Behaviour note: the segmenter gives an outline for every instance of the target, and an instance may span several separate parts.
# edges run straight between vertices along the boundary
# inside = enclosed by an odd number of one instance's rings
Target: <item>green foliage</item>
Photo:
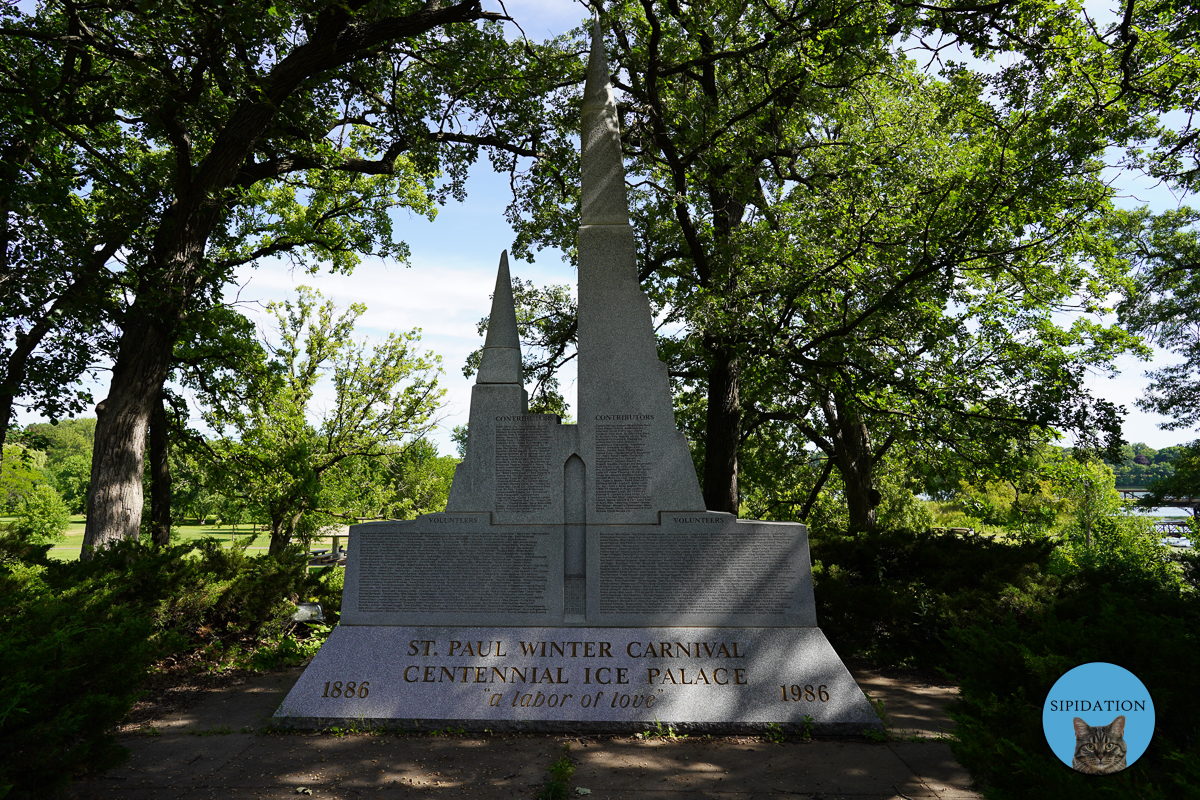
[[[1159,544],[1163,534],[1155,532],[1152,519],[1114,516],[1101,519],[1093,530],[1090,546],[1079,530],[1055,549],[1049,568],[1052,573],[1066,577],[1082,572],[1096,572],[1106,574],[1106,579],[1131,591],[1138,588],[1182,590],[1184,583],[1184,575],[1168,549]]]
[[[392,334],[371,349],[353,339],[354,323],[366,308],[357,303],[341,315],[315,291],[301,286],[296,301],[269,304],[277,325],[274,337],[260,347],[247,349],[234,368],[200,394],[205,421],[225,437],[202,447],[212,483],[227,496],[242,498],[270,523],[272,553],[279,554],[294,537],[305,544],[319,527],[337,519],[379,516],[394,505],[409,513],[439,503],[449,465],[419,446],[404,463],[404,445],[422,437],[433,424],[432,417],[445,390],[437,389],[440,358],[415,351],[419,333]],[[336,393],[333,408],[316,419],[311,404],[318,381],[328,372]],[[237,392],[222,391],[233,384],[244,386]],[[388,463],[397,469],[388,475]]]
[[[563,746],[560,756],[549,768],[549,779],[538,795],[538,800],[565,800],[569,797],[570,791],[569,782],[576,768],[570,756],[570,747],[568,743]]]
[[[1053,473],[1058,491],[1064,499],[1078,530],[1083,532],[1085,544],[1091,546],[1093,528],[1103,520],[1108,520],[1124,506],[1121,496],[1115,489],[1115,477],[1111,468],[1093,459],[1087,460],[1067,457],[1062,459],[1054,466]]]
[[[1057,580],[1045,572],[1054,546],[1048,541],[1012,542],[901,529],[884,529],[853,534],[827,530],[810,538],[818,622],[843,657],[865,657],[877,663],[935,668],[943,664],[947,655],[946,636],[951,629],[976,622],[1004,619],[1010,614],[1022,615],[1037,607]]]
[[[112,733],[113,726],[123,718],[138,695],[138,688],[153,663],[169,655],[178,658],[197,652],[204,669],[231,667],[270,668],[296,662],[311,653],[329,630],[323,626],[299,634],[291,620],[295,599],[329,592],[329,579],[307,577],[304,555],[292,548],[281,559],[247,555],[244,546],[224,549],[211,539],[197,544],[156,548],[128,541],[100,551],[92,561],[55,562],[21,557],[0,559],[0,671],[12,689],[0,704],[0,786],[12,784],[12,797],[39,800],[62,790],[75,774],[112,767],[125,756]],[[12,533],[0,537],[0,553],[13,553]]]
[[[1174,469],[1171,475],[1154,481],[1149,484],[1146,496],[1139,499],[1139,505],[1151,507],[1164,498],[1200,497],[1200,439],[1182,448],[1178,448],[1179,454],[1173,463]]]
[[[1200,671],[1200,570],[1178,568],[1143,521],[1119,516],[1099,519],[1089,548],[1081,531],[1058,544],[1044,537],[1004,540],[899,531],[878,531],[851,536],[826,532],[812,539],[818,620],[841,655],[945,670],[961,685],[961,699],[951,708],[958,725],[951,746],[991,800],[1115,798],[1134,797],[1162,800],[1200,796],[1200,731],[1191,701],[1188,677]],[[1114,662],[1136,673],[1152,692],[1157,718],[1154,744],[1136,765],[1101,782],[1066,768],[1044,744],[1040,708],[1051,686],[1066,670],[1090,661]]]
[[[70,512],[56,490],[51,486],[43,484],[36,487],[18,502],[16,521],[12,523],[13,532],[18,536],[34,544],[45,544],[62,538],[70,523]]]
[[[1142,443],[1121,446],[1123,459],[1120,463],[1110,463],[1115,475],[1116,485],[1120,487],[1135,486],[1144,487],[1154,481],[1170,477],[1174,471],[1174,462],[1182,453],[1184,448],[1177,446],[1171,446],[1157,450]]]
[[[45,464],[45,454],[19,444],[3,444],[3,459],[0,463],[0,509],[9,510],[16,508],[22,499],[30,495],[36,487],[47,482],[44,470]]]
[[[1200,315],[1200,273],[1194,266],[1200,256],[1200,210],[1185,207],[1154,215],[1146,208],[1123,212],[1113,221],[1113,244],[1137,269],[1137,280],[1126,288],[1120,311],[1126,325],[1183,360],[1148,372],[1150,383],[1146,395],[1138,399],[1139,407],[1172,418],[1162,427],[1181,430],[1200,423],[1200,343],[1195,334],[1195,321]],[[1200,179],[1198,171],[1193,174],[1192,181]]]
[[[59,419],[56,423],[37,423],[29,425],[16,437],[27,446],[46,453],[45,471],[72,513],[84,513],[89,484],[96,418]]]
[[[1064,571],[1062,581],[1036,612],[985,624],[970,625],[950,634],[949,672],[960,682],[961,698],[951,709],[958,724],[952,746],[958,759],[984,787],[988,800],[1074,800],[1135,797],[1157,800],[1200,797],[1200,748],[1197,744],[1198,729],[1188,677],[1200,671],[1200,596],[1193,590],[1183,592],[1174,579],[1155,584],[1153,570],[1134,570],[1137,580],[1131,580],[1130,569],[1115,558],[1074,565]],[[1092,660],[1113,663],[1129,669],[1147,685],[1155,701],[1155,742],[1140,760],[1122,773],[1099,781],[1066,768],[1047,747],[1042,734],[1041,707],[1051,686],[1067,670]],[[1096,547],[1106,540],[1098,533]]]
[[[444,511],[458,459],[451,456],[439,456],[436,446],[425,439],[417,439],[406,445],[398,456],[390,461],[390,475],[394,485],[394,498],[382,514],[393,519],[412,519],[421,514]]]
[[[1022,537],[1053,535],[1066,536],[1081,534],[1085,544],[1096,526],[1117,518],[1128,506],[1115,487],[1115,475],[1112,467],[1083,452],[1044,445],[1008,462],[1000,478],[983,478],[973,482],[961,481],[950,503],[943,505],[942,524],[956,513],[961,513],[961,524],[987,531]]]

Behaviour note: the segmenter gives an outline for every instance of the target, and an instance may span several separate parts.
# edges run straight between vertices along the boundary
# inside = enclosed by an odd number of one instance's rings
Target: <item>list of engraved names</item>
[[[361,534],[358,612],[486,612],[524,614],[545,614],[548,572],[547,556],[538,554],[541,539],[549,534],[532,532],[444,533],[413,532],[409,533]]]
[[[654,531],[619,528],[600,532],[600,582],[599,613],[617,614],[671,612],[694,613],[787,614],[795,602],[796,576],[792,556],[796,537],[789,532],[755,534],[751,541],[744,532],[733,530],[714,530],[698,524],[695,531]]]
[[[496,510],[502,512],[531,513],[548,508],[551,504],[550,462],[551,458],[551,426],[557,422],[555,417],[548,415],[522,415],[518,416],[498,416],[495,421]]]
[[[600,513],[646,510],[651,508],[649,442],[653,415],[599,415],[595,429],[596,441],[596,509]],[[631,421],[609,422],[617,419]]]

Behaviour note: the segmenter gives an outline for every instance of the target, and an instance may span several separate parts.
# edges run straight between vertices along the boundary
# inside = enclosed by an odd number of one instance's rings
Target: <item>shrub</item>
[[[0,705],[0,797],[45,798],[61,791],[75,774],[109,768],[125,757],[110,731],[127,714],[152,663],[167,656],[199,651],[208,655],[210,669],[232,665],[267,668],[297,661],[316,648],[322,629],[303,642],[292,636],[294,600],[323,590],[324,583],[307,575],[304,556],[295,548],[278,558],[246,556],[245,546],[223,550],[215,540],[160,548],[129,541],[98,552],[90,562],[46,562],[45,546],[34,547],[11,531],[0,537],[0,668],[9,689]]]
[[[1056,574],[1069,575],[1085,571],[1105,574],[1108,580],[1132,589],[1154,590],[1159,588],[1176,589],[1183,588],[1184,573],[1167,549],[1160,544],[1161,534],[1155,533],[1151,519],[1120,516],[1105,518],[1097,522],[1092,531],[1092,545],[1088,546],[1083,532],[1079,529],[1073,530],[1068,539],[1056,549],[1050,567]]]
[[[1151,591],[1129,583],[1127,570],[1087,566],[1068,576],[1042,612],[989,625],[975,624],[953,633],[949,670],[960,683],[961,697],[951,708],[958,725],[953,750],[992,800],[1047,798],[1137,797],[1146,799],[1200,797],[1200,727],[1191,698],[1190,675],[1200,674],[1200,605],[1195,594],[1166,586]],[[1070,770],[1053,755],[1042,734],[1041,707],[1052,685],[1066,670],[1091,661],[1113,662],[1135,673],[1151,691],[1156,713],[1155,739],[1143,757],[1123,773],[1102,780]]]
[[[68,508],[54,488],[46,484],[42,484],[35,487],[17,503],[17,519],[12,524],[14,533],[33,544],[44,544],[61,538],[69,526],[70,516]]]
[[[953,628],[976,621],[1002,619],[1010,612],[1021,614],[1037,607],[1056,579],[1044,572],[1054,545],[1046,541],[1012,542],[908,529],[883,529],[852,534],[832,530],[812,537],[811,552],[819,624],[841,655],[864,657],[881,664],[933,667],[944,665],[946,656],[945,636]]]

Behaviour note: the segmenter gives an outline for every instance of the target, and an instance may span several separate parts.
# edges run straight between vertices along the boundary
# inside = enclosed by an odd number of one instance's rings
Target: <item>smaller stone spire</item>
[[[612,89],[600,21],[598,16],[593,27],[592,40],[582,108],[581,195],[581,224],[586,225],[627,225],[629,221],[625,184],[625,177],[615,97]]]
[[[520,343],[506,249],[501,256],[480,366],[477,376],[476,384],[512,384],[523,385]]]

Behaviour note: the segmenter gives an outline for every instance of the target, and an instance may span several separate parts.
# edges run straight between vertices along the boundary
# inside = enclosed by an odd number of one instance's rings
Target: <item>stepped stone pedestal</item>
[[[583,111],[582,220],[579,236],[579,424],[564,426],[556,415],[528,414],[507,256],[502,254],[481,366],[473,389],[466,456],[456,471],[446,511],[405,522],[376,522],[351,527],[341,622],[276,713],[276,723],[301,727],[350,724],[410,728],[623,732],[664,725],[709,732],[757,731],[769,725],[850,734],[881,726],[878,717],[817,625],[806,528],[801,524],[749,521],[705,509],[686,441],[675,424],[666,366],[658,359],[649,302],[638,286],[634,234],[629,225],[615,104],[598,26],[594,32]]]

